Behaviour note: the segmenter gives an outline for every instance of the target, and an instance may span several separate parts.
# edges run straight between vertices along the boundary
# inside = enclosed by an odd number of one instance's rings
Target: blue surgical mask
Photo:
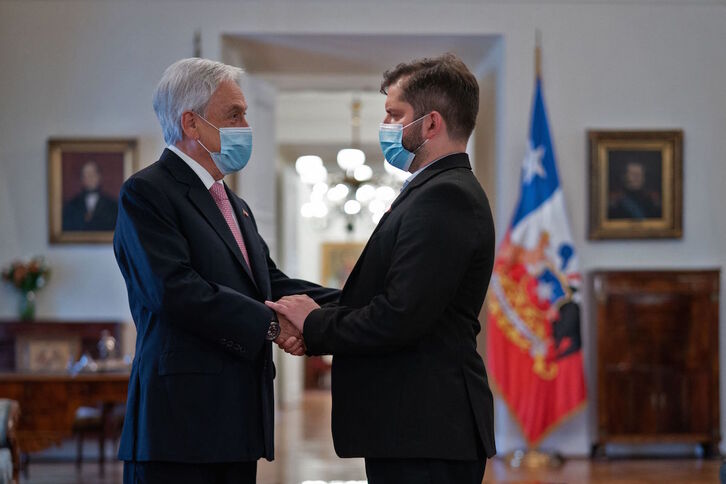
[[[197,141],[210,155],[215,164],[222,174],[225,175],[242,170],[246,165],[250,159],[252,148],[252,130],[248,127],[228,127],[218,128],[200,115],[200,118],[219,131],[220,135],[220,152],[214,153],[210,152],[199,139]]]
[[[402,144],[403,132],[404,129],[420,121],[430,114],[429,113],[406,125],[381,123],[379,130],[379,141],[384,157],[389,164],[404,171],[408,171],[417,151],[429,140],[427,139],[412,152],[407,150]]]

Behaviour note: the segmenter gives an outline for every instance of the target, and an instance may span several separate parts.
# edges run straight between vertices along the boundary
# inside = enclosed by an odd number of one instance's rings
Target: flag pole
[[[562,455],[555,451],[547,451],[539,450],[536,444],[533,449],[530,445],[524,449],[517,449],[510,452],[505,456],[505,460],[511,468],[526,468],[531,469],[554,468],[561,467],[564,463],[564,459]],[[535,49],[534,53],[535,67],[535,78],[541,83],[541,33],[540,29],[535,29]]]
[[[535,74],[536,78],[541,80],[541,32],[538,28],[535,31]]]

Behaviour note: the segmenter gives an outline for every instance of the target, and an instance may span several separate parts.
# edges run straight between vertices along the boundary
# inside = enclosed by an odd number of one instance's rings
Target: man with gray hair
[[[167,147],[158,161],[129,178],[122,187],[113,249],[127,286],[130,307],[137,330],[135,357],[130,378],[126,415],[118,457],[124,461],[124,483],[255,483],[257,459],[274,457],[273,428],[274,424],[272,341],[294,355],[305,352],[297,330],[264,305],[264,301],[302,292],[321,303],[338,298],[338,292],[304,281],[291,279],[277,269],[258,230],[250,207],[223,183],[223,176],[242,170],[250,158],[253,136],[245,117],[248,105],[238,84],[242,70],[209,60],[193,58],[176,61],[164,73],[154,95],[153,105],[162,127]]]

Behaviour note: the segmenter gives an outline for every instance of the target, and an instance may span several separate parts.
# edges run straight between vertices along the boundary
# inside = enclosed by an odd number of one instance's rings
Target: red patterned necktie
[[[248,266],[251,268],[247,250],[239,227],[235,219],[235,215],[223,184],[215,182],[209,190],[211,195],[218,207],[233,235]]]

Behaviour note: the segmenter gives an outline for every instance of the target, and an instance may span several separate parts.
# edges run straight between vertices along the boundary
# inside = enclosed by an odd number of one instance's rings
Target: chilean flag
[[[536,83],[527,154],[522,166],[520,198],[511,223],[497,254],[487,302],[487,365],[496,389],[505,400],[530,446],[536,447],[547,434],[566,418],[582,407],[586,399],[580,326],[579,289],[581,282],[577,258],[570,231],[543,99],[541,81],[538,76]]]

